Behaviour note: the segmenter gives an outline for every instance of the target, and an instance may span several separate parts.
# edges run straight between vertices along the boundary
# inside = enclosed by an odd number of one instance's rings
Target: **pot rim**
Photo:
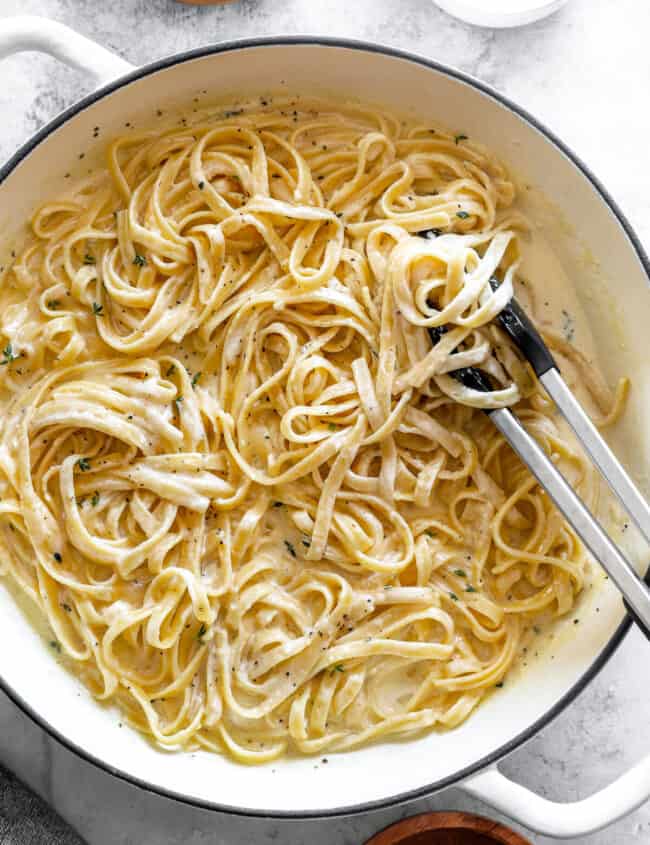
[[[196,59],[243,49],[284,46],[308,46],[340,48],[387,56],[411,62],[455,79],[476,90],[512,112],[539,133],[579,170],[612,213],[627,236],[650,283],[650,260],[637,235],[618,204],[591,170],[567,144],[525,109],[487,84],[460,70],[416,53],[379,43],[356,39],[310,35],[280,35],[233,39],[179,52],[143,65],[90,93],[71,105],[47,123],[23,144],[0,169],[0,186],[23,160],[50,135],[77,114],[134,81],[150,76],[161,70]],[[199,808],[244,817],[294,820],[334,818],[383,809],[428,797],[441,790],[457,784],[499,761],[529,740],[558,716],[578,696],[603,668],[618,648],[631,626],[632,619],[627,614],[601,652],[580,677],[544,714],[516,736],[491,753],[458,771],[427,785],[385,798],[321,810],[283,811],[240,807],[204,800],[145,781],[102,760],[59,732],[0,676],[0,688],[20,710],[58,742],[77,756],[120,779],[153,794]],[[644,579],[650,585],[650,567]]]

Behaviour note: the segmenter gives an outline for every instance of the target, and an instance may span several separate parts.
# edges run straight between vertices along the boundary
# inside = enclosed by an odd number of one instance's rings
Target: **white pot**
[[[64,188],[63,173],[80,168],[78,155],[85,153],[84,168],[98,155],[105,138],[124,130],[124,125],[150,123],[157,108],[167,110],[209,89],[211,99],[295,89],[308,94],[342,95],[439,120],[488,145],[530,183],[541,187],[568,220],[578,225],[582,242],[594,260],[586,261],[565,226],[559,226],[555,247],[584,301],[608,377],[632,372],[635,386],[625,439],[633,447],[639,469],[650,467],[650,456],[638,421],[650,391],[647,346],[650,306],[647,259],[619,209],[575,156],[529,115],[478,81],[425,59],[375,45],[341,40],[285,37],[214,45],[136,69],[67,28],[40,18],[12,18],[0,21],[0,56],[22,49],[41,49],[88,71],[102,87],[59,116],[30,140],[0,171],[0,230],[5,241],[36,205]],[[507,780],[496,767],[497,761],[530,737],[566,706],[605,663],[628,628],[620,598],[609,588],[598,593],[599,613],[582,613],[580,636],[564,643],[559,633],[553,662],[550,654],[487,700],[467,722],[455,730],[401,743],[381,744],[348,753],[329,755],[329,764],[316,767],[313,758],[283,760],[269,766],[248,768],[211,753],[161,753],[134,731],[119,726],[119,715],[95,703],[82,686],[58,664],[5,585],[0,588],[1,686],[20,707],[67,747],[115,774],[148,789],[201,806],[252,815],[304,817],[356,812],[428,794],[454,783],[533,829],[557,837],[577,836],[606,825],[639,805],[650,793],[650,757],[595,796],[575,804],[554,804]],[[617,310],[602,304],[596,276],[617,284]]]

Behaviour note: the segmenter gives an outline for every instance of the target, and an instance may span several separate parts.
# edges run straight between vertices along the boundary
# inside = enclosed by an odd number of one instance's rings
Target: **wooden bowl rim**
[[[517,832],[500,823],[479,815],[459,811],[453,812],[439,811],[420,814],[404,819],[385,828],[367,841],[364,845],[399,845],[405,838],[423,833],[449,829],[479,833],[494,840],[499,845],[533,845],[530,841]]]

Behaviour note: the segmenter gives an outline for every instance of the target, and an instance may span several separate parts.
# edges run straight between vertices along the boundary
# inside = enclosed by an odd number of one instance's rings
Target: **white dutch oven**
[[[65,27],[43,19],[24,17],[0,21],[0,56],[21,50],[42,50],[89,73],[100,88],[55,119],[22,147],[0,172],[0,231],[5,242],[36,205],[65,187],[64,173],[77,173],[98,155],[104,138],[151,120],[156,109],[168,110],[181,103],[285,90],[310,94],[343,95],[440,120],[487,144],[531,184],[539,186],[566,218],[579,221],[582,249],[561,225],[554,237],[556,249],[582,297],[608,377],[632,372],[635,387],[623,439],[634,451],[637,468],[650,467],[647,445],[641,441],[643,407],[650,405],[647,340],[650,311],[647,258],[621,213],[596,180],[566,147],[522,110],[482,84],[444,66],[390,49],[357,42],[297,37],[234,42],[183,53],[138,69]],[[486,701],[469,721],[456,730],[403,743],[383,744],[329,758],[329,765],[314,767],[314,759],[290,759],[252,769],[213,754],[160,753],[133,731],[120,727],[118,714],[97,704],[56,660],[6,585],[0,587],[0,680],[3,689],[28,714],[67,747],[114,774],[146,788],[193,804],[242,814],[284,817],[318,817],[366,810],[426,795],[453,783],[533,829],[557,837],[577,836],[600,828],[632,810],[650,795],[650,757],[595,796],[573,804],[554,804],[503,777],[496,762],[544,726],[568,704],[603,665],[628,629],[619,597],[605,587],[582,608],[579,639],[557,634],[552,663],[550,651]],[[608,305],[605,282],[617,285],[618,310]]]

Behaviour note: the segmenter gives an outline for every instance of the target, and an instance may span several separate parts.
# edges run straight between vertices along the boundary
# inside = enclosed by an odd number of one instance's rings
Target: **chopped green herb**
[[[203,190],[205,186],[205,182],[203,181],[199,181],[198,186],[199,190]]]
[[[425,530],[425,532],[424,532],[428,537],[433,538],[434,538],[434,532],[431,530]]]
[[[458,597],[455,593],[451,592],[450,591],[449,596],[450,598],[455,601],[459,601]]]
[[[302,538],[302,544],[307,548],[308,548],[312,545],[311,544],[310,540]]]
[[[460,144],[458,143],[463,140],[468,140],[468,136],[465,134],[458,134],[460,135],[456,135],[454,140],[456,144]]]
[[[287,540],[284,540],[284,543],[287,550],[295,559],[296,556],[296,552],[294,547],[292,543]]]
[[[19,355],[16,355],[13,351],[12,344],[8,343],[6,347],[2,351],[3,358],[1,362],[0,360],[0,365],[6,365],[18,359]]]
[[[49,643],[50,647],[52,647],[57,653],[61,653],[61,644],[56,640],[51,640]]]
[[[476,591],[476,590],[472,585],[468,585],[466,588],[466,592],[473,593],[477,592]]]
[[[83,472],[90,470],[91,465],[89,460],[85,457],[77,460],[77,464],[80,470]]]
[[[333,668],[332,672],[345,672],[345,667],[341,664],[336,664]]]
[[[564,309],[562,309],[562,330],[565,340],[569,343],[573,342],[575,334],[575,324],[572,316]]]
[[[184,400],[184,397],[181,395],[179,395],[173,400],[177,407],[177,409]]]
[[[55,299],[51,299],[53,300],[48,300],[46,303],[46,307],[51,310],[56,310],[58,309],[60,305],[60,301]]]
[[[503,682],[499,682],[495,684],[496,689],[497,688],[501,688],[505,685],[504,684]]]
[[[197,634],[197,638],[200,642],[201,641],[203,637],[207,632],[207,628],[205,624],[201,623],[200,627]]]
[[[98,302],[93,302],[92,308],[93,312],[94,315],[98,316],[102,316],[103,314],[103,305],[96,303]]]
[[[539,634],[541,633],[541,629],[537,625],[533,625],[533,630],[535,634]]]
[[[454,569],[454,574],[458,577],[464,578],[468,577],[465,571],[461,569],[456,569],[455,571]]]
[[[274,501],[273,503],[273,507],[276,508],[284,507],[283,506],[284,503],[280,501]]]
[[[95,507],[97,506],[100,500],[100,494],[96,491],[95,491],[92,496],[90,500],[92,506]]]
[[[92,265],[96,264],[96,260],[95,257],[89,254],[85,254],[83,260],[85,265]]]
[[[458,212],[457,211],[456,216],[461,219],[466,219],[470,216],[468,212],[462,210]]]
[[[192,387],[195,387],[196,385],[199,381],[201,377],[202,373],[201,371],[198,372],[193,375],[191,382]]]
[[[328,429],[331,431],[336,431],[338,430],[338,426],[334,423],[329,423],[328,425]]]
[[[175,371],[176,367],[175,368],[175,364],[171,364],[167,370],[165,374],[166,377],[170,377]]]
[[[61,563],[62,561],[62,557],[60,553],[59,552],[55,552],[53,555],[54,560],[58,563]]]
[[[71,606],[70,605],[66,603],[62,603],[62,605],[61,605],[66,612],[70,613],[72,610]]]
[[[147,266],[147,261],[146,257],[136,252],[133,262],[134,265],[141,267]]]

